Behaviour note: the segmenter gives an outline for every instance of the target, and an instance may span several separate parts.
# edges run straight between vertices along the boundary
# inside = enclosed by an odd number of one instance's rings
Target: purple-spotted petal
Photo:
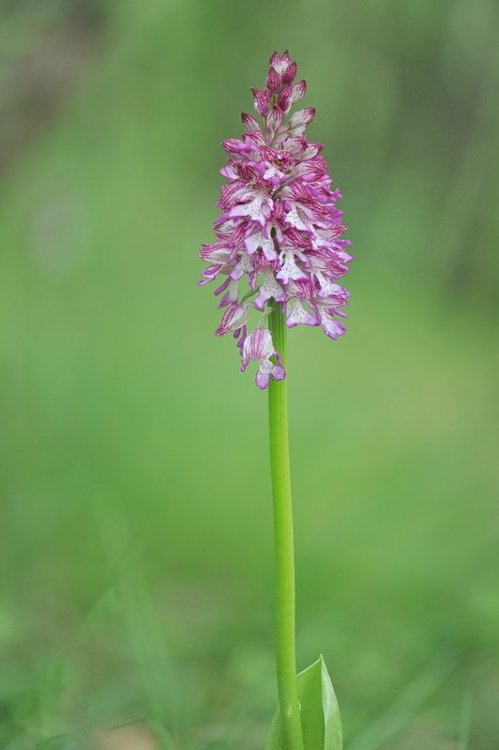
[[[322,311],[320,314],[320,322],[321,326],[324,331],[331,339],[335,340],[341,336],[346,332],[346,328],[343,324],[336,320],[327,313]]]
[[[316,317],[309,312],[304,306],[301,300],[297,298],[292,298],[287,302],[286,311],[287,311],[286,324],[289,329],[299,325],[316,326],[320,323],[319,322]]]
[[[255,110],[262,116],[264,116],[268,113],[270,99],[267,92],[254,88],[252,88],[252,94],[253,92]]]
[[[270,378],[270,373],[262,368],[259,368],[255,376],[255,381],[257,386],[262,390],[267,388],[269,384]]]

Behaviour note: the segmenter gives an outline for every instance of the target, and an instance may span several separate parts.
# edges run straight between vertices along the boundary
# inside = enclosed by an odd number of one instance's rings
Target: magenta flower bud
[[[216,280],[218,284],[215,294],[220,298],[219,307],[225,309],[216,333],[220,337],[231,331],[243,358],[243,372],[252,359],[260,362],[256,380],[258,387],[266,388],[271,378],[282,379],[285,375],[279,353],[275,351],[270,332],[262,326],[248,331],[248,305],[265,315],[277,305],[285,316],[288,329],[299,325],[320,326],[329,339],[336,339],[344,333],[344,309],[348,304],[348,292],[336,282],[347,273],[352,256],[346,251],[351,243],[342,237],[345,231],[342,213],[336,205],[341,196],[337,189],[332,189],[327,164],[321,153],[323,145],[307,139],[306,131],[316,112],[314,108],[305,108],[288,117],[289,108],[307,92],[306,80],[292,84],[297,69],[287,50],[281,57],[276,51],[271,55],[265,90],[252,89],[257,114],[262,120],[243,112],[241,117],[245,132],[241,139],[229,138],[222,143],[228,160],[221,172],[227,183],[221,188],[218,206],[221,212],[213,225],[217,241],[201,246],[200,256],[207,264],[199,284],[204,285]],[[252,299],[246,304],[240,300]]]
[[[282,77],[282,81],[283,85],[287,85],[293,82],[294,78],[296,77],[297,71],[297,67],[296,63],[292,62],[287,68],[285,72],[283,73]]]
[[[272,130],[276,130],[282,122],[284,117],[284,113],[282,109],[278,105],[274,105],[267,116],[266,121],[268,128]]]
[[[235,139],[227,139],[222,142],[223,149],[228,153],[234,155],[248,154],[250,151],[250,147],[242,141]]]
[[[305,96],[307,89],[307,80],[302,80],[295,84],[292,88],[292,104],[293,104],[300,100]]]
[[[293,91],[291,87],[288,86],[282,90],[278,98],[277,103],[278,107],[285,113],[287,113],[291,107]]]
[[[265,116],[268,112],[270,100],[269,99],[268,93],[255,88],[251,88],[252,94],[253,92],[255,110],[262,116]]]
[[[308,125],[314,119],[316,112],[315,108],[307,108],[298,111],[293,114],[289,120],[289,124],[290,130],[297,134],[303,133]]]
[[[241,116],[241,120],[246,130],[258,130],[259,127],[258,122],[253,116],[248,113],[242,111]]]
[[[217,336],[222,336],[226,334],[230,331],[234,332],[235,331],[241,329],[247,320],[247,308],[236,303],[232,303],[226,309],[223,315],[220,323],[215,332]]]
[[[246,143],[250,145],[259,147],[261,146],[265,146],[266,144],[265,138],[258,128],[255,130],[249,130],[243,134],[243,138]]]
[[[269,62],[269,66],[275,70],[280,76],[286,71],[291,61],[288,51],[286,50],[282,58],[278,54],[275,50],[272,55]]]
[[[281,77],[277,71],[272,67],[270,67],[267,76],[265,86],[266,90],[271,94],[276,93],[281,86]]]

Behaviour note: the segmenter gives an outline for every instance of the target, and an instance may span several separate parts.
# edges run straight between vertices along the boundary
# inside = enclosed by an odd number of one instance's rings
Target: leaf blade
[[[304,745],[305,750],[342,750],[342,736],[341,721],[338,703],[334,689],[322,655],[315,662],[297,675],[298,690]],[[284,746],[279,709],[273,719],[266,750],[285,750]]]

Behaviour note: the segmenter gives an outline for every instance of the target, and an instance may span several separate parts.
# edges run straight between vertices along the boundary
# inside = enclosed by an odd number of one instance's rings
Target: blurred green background
[[[234,345],[213,335],[218,316],[210,289],[197,288],[199,244],[210,241],[224,155],[219,141],[240,135],[239,112],[252,107],[249,87],[262,85],[271,50],[289,48],[310,85],[305,104],[319,109],[310,135],[325,144],[325,155],[344,196],[342,203],[357,259],[346,282],[352,292],[348,335],[334,344],[315,329],[291,331],[288,363],[298,573],[298,661],[301,668],[324,653],[342,706],[347,750],[492,750],[499,747],[498,428],[499,149],[499,6],[494,0],[325,1],[133,0],[0,0],[0,168],[1,446],[0,745],[8,749],[251,750],[263,747],[276,700],[273,660],[273,565],[265,397],[240,370]]]

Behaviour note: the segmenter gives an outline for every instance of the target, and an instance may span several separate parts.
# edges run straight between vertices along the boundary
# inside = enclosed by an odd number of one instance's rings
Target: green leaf
[[[297,676],[304,750],[342,750],[342,730],[338,703],[329,674],[322,656],[318,660],[301,672]],[[283,740],[279,711],[278,709],[273,719],[269,740],[265,750],[285,750]]]

